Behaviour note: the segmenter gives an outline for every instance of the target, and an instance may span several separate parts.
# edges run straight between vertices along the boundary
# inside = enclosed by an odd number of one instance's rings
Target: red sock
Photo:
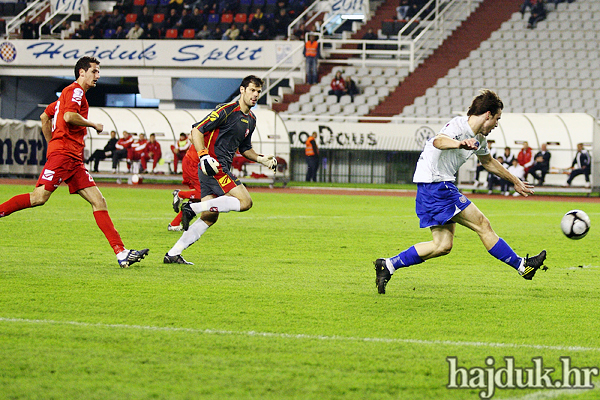
[[[173,226],[179,226],[181,222],[182,218],[182,213],[181,210],[173,220],[170,225]]]
[[[5,217],[16,211],[31,207],[30,194],[26,193],[27,194],[21,194],[13,197],[4,203],[0,204],[0,217]]]
[[[107,211],[106,210],[96,211],[93,214],[98,226],[104,234],[113,249],[116,255],[125,249],[124,245],[119,234],[114,227],[113,223]]]
[[[185,191],[180,191],[178,194],[178,196],[182,199],[190,199],[194,200],[195,199],[199,199],[198,192],[194,189],[195,190]]]

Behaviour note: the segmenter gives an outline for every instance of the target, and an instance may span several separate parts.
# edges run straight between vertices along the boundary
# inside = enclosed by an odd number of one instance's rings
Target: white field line
[[[42,325],[56,325],[113,329],[125,329],[145,331],[168,332],[179,332],[212,335],[228,335],[235,336],[275,338],[298,340],[341,341],[356,342],[368,342],[409,344],[443,346],[494,348],[519,348],[543,350],[589,352],[600,352],[600,348],[575,346],[567,346],[506,343],[482,342],[472,342],[441,340],[428,340],[393,338],[378,338],[334,336],[299,334],[292,334],[272,332],[238,331],[188,328],[117,324],[91,323],[72,321],[38,320],[0,317],[0,322],[5,323],[35,324]]]
[[[539,391],[521,396],[499,399],[497,400],[542,400],[553,399],[564,396],[577,396],[590,391],[596,391],[600,390],[600,382],[596,381],[591,383],[594,385],[594,389],[556,389],[541,391]]]

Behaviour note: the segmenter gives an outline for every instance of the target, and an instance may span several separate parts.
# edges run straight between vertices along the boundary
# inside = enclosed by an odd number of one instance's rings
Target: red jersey
[[[160,157],[162,154],[161,148],[160,144],[156,141],[154,142],[149,142],[147,143],[146,152],[147,154],[152,153],[153,153],[154,156],[158,155]]]
[[[136,155],[139,157],[142,153],[144,153],[147,147],[148,141],[146,140],[139,140],[134,142],[133,142],[131,146],[134,153]]]
[[[193,144],[191,144],[191,145],[187,152],[185,156],[190,158],[195,164],[198,164],[200,160],[196,150]]]
[[[65,112],[73,112],[78,114],[87,119],[89,108],[84,89],[76,82],[74,82],[63,90],[58,100],[50,105],[45,111],[48,116],[54,115],[52,131],[52,138],[48,144],[47,157],[54,152],[59,152],[72,158],[83,161],[84,137],[87,132],[87,127],[68,124],[64,119]],[[48,108],[54,104],[54,111],[49,112]]]

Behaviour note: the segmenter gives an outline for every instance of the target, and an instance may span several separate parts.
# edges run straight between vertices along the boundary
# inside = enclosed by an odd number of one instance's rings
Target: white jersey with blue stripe
[[[453,149],[440,150],[433,145],[434,138],[430,138],[426,143],[424,149],[419,158],[413,178],[413,183],[428,183],[448,181],[454,182],[457,171],[467,160],[473,154],[480,156],[490,154],[487,144],[487,140],[485,136],[481,134],[475,135],[468,123],[468,116],[454,117],[441,129],[440,134],[445,135],[453,139],[460,141],[471,138],[476,138],[479,142],[478,150]]]

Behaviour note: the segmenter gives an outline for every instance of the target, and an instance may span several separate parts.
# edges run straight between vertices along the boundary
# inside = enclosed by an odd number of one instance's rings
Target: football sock
[[[120,236],[115,228],[107,210],[100,210],[93,213],[93,214],[97,224],[100,229],[104,234],[113,249],[116,255],[125,250],[125,248]]]
[[[206,201],[191,203],[190,205],[193,211],[197,214],[206,211],[210,211],[222,213],[226,213],[230,211],[240,211],[241,206],[240,202],[237,198],[230,196],[222,196]]]
[[[180,211],[173,220],[170,224],[172,226],[179,226],[181,224],[182,216],[182,212]]]
[[[178,193],[178,197],[182,199],[192,199],[192,200],[201,198],[196,190],[190,190],[188,191],[181,191]]]
[[[188,230],[184,232],[180,238],[173,247],[166,253],[170,256],[174,256],[179,255],[187,248],[197,241],[206,231],[210,227],[201,219],[199,219],[191,225]]]
[[[26,193],[27,194],[21,194],[13,197],[4,203],[0,204],[0,217],[5,217],[16,211],[31,207],[30,194]]]
[[[392,273],[397,269],[414,265],[422,263],[424,261],[418,254],[415,247],[411,245],[411,247],[395,256],[390,258],[386,260],[386,264],[391,273]],[[390,269],[390,263],[393,269],[394,270]]]
[[[518,270],[522,262],[522,258],[518,256],[508,244],[500,237],[498,241],[488,252],[494,257]]]

